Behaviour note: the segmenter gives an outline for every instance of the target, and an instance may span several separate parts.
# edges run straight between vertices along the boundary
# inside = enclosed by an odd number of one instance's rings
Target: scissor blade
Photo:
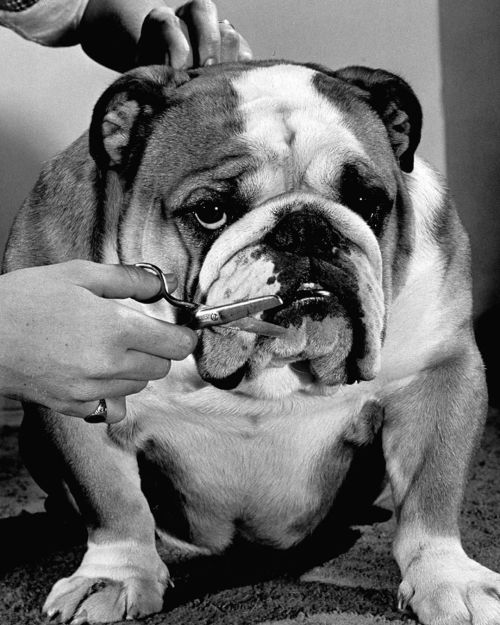
[[[194,313],[194,320],[196,327],[202,327],[226,324],[233,321],[251,316],[257,313],[283,305],[283,301],[280,297],[273,295],[269,295],[216,306],[202,306]]]
[[[263,296],[229,304],[220,307],[219,311],[221,318],[223,324],[231,321],[249,317],[257,313],[280,306],[284,302],[277,296],[272,295],[268,296]]]
[[[246,317],[227,323],[223,326],[245,331],[264,336],[277,338],[287,334],[288,330],[281,326],[250,317]]]

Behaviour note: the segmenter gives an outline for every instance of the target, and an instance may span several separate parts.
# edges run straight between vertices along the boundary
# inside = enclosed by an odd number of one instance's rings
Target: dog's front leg
[[[78,569],[70,577],[59,580],[53,587],[44,605],[44,611],[49,617],[58,618],[60,622],[73,624],[107,622],[144,616],[162,609],[164,591],[168,581],[168,570],[156,551],[154,521],[147,502],[140,488],[140,480],[135,456],[117,446],[108,438],[105,425],[89,425],[79,420],[47,413],[43,417],[43,426],[53,452],[59,457],[62,477],[73,496],[88,528],[88,548]]]
[[[481,434],[486,410],[486,397],[482,364],[474,346],[466,355],[461,355],[424,372],[388,397],[383,434],[385,455],[398,518],[398,528],[394,545],[394,553],[402,573],[402,582],[399,589],[399,607],[410,606],[424,625],[498,625],[500,621],[500,576],[469,558],[462,549],[459,533],[458,518],[471,457]]]

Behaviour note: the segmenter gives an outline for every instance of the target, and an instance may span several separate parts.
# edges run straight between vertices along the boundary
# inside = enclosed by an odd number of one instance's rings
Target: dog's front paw
[[[148,566],[144,566],[144,562],[134,565],[132,552],[127,563],[112,548],[105,554],[101,548],[96,558],[95,550],[89,549],[79,569],[70,577],[60,579],[53,587],[43,607],[43,612],[56,622],[77,625],[112,622],[143,617],[161,611],[163,603],[163,595],[169,579],[167,568],[156,553],[152,556]]]
[[[398,605],[400,609],[411,608],[423,625],[500,625],[500,575],[479,564],[462,553],[451,553],[422,555],[409,566],[398,591]]]
[[[162,610],[164,587],[148,578],[141,579],[131,578],[119,581],[103,578],[90,578],[74,575],[68,578],[63,578],[55,584],[44,605],[44,613],[52,619],[57,619],[61,623],[71,623],[71,625],[83,625],[89,623],[105,623],[143,617]]]

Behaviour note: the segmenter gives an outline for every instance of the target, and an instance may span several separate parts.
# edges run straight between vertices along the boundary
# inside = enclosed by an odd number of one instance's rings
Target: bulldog
[[[414,154],[421,134],[422,111],[412,89],[399,77],[381,70],[352,66],[335,72],[319,66],[273,61],[219,66],[177,73],[161,67],[140,68],[118,79],[96,103],[89,134],[46,165],[36,186],[15,221],[5,260],[6,270],[75,259],[112,263],[150,262],[178,275],[180,297],[206,304],[222,304],[251,297],[278,295],[285,305],[260,314],[263,320],[287,328],[285,335],[272,338],[222,326],[202,329],[194,356],[173,365],[169,376],[129,398],[127,418],[116,425],[92,425],[27,405],[22,437],[26,463],[53,500],[72,502],[88,526],[88,548],[76,572],[54,584],[44,606],[45,613],[66,623],[98,622],[140,617],[161,610],[170,575],[156,548],[155,536],[192,552],[221,553],[237,536],[283,550],[303,542],[332,510],[358,451],[374,445],[383,456],[398,520],[393,552],[402,573],[398,605],[411,608],[422,623],[491,625],[500,623],[500,576],[467,557],[460,543],[458,519],[468,468],[483,427],[487,403],[482,363],[472,334],[469,242],[440,176]],[[129,302],[153,316],[178,323],[183,321],[167,303],[144,304]],[[350,499],[357,502],[375,498],[359,486]],[[310,288],[312,297],[293,297]]]

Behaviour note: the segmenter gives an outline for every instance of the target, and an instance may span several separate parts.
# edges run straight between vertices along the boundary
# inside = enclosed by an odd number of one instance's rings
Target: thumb
[[[97,295],[106,298],[115,298],[119,299],[130,298],[140,301],[151,299],[158,295],[162,286],[158,277],[143,268],[130,265],[116,265],[94,264],[80,284]],[[170,293],[177,287],[177,280],[173,274],[165,274]]]

